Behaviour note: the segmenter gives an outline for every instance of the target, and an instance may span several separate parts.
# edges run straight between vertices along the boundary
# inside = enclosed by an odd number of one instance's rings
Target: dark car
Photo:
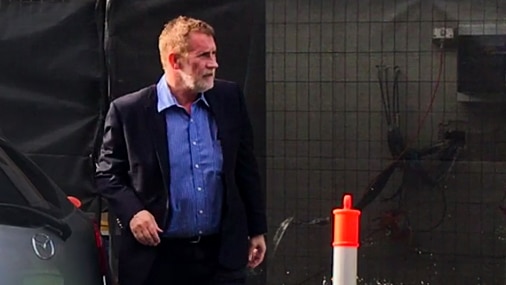
[[[76,207],[62,190],[53,182],[31,161],[0,137],[0,284],[7,285],[104,285],[106,269],[106,262],[99,229],[90,217]]]

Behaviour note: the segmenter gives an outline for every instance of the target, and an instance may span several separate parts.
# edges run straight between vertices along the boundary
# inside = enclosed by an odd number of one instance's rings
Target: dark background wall
[[[102,34],[103,30],[105,1],[98,0],[66,1],[23,1],[0,1],[0,132],[18,148],[40,165],[68,194],[78,196],[87,208],[92,206],[96,194],[92,185],[93,167],[92,155],[97,132],[100,127],[99,119],[106,93],[106,79],[102,48]]]
[[[378,284],[505,284],[505,215],[497,208],[502,205],[506,180],[506,152],[505,105],[501,103],[461,102],[457,94],[457,47],[448,46],[442,50],[432,42],[433,28],[472,25],[483,31],[486,24],[498,33],[506,12],[505,1],[484,1],[366,0],[352,1],[266,0],[267,42],[267,183],[271,233],[268,284],[320,284],[323,276],[329,277],[331,270],[331,226],[315,224],[314,218],[329,217],[333,208],[341,205],[342,196],[345,192],[352,193],[355,201],[360,200],[370,183],[392,160],[386,141],[387,126],[384,118],[375,65],[399,66],[401,71],[400,93],[401,129],[404,136],[415,137],[421,121],[426,117],[412,146],[418,148],[439,141],[440,130],[459,129],[466,132],[466,144],[450,170],[450,175],[435,186],[429,186],[421,180],[421,171],[405,178],[402,202],[382,200],[394,193],[402,181],[402,171],[398,168],[384,189],[382,195],[362,212],[361,246],[359,250],[359,283]],[[404,212],[390,228],[382,224],[388,217],[386,211],[399,208]],[[283,221],[293,216],[279,245],[272,239]],[[440,161],[425,159],[420,163],[432,175],[441,165]],[[442,51],[443,67],[432,107],[430,102],[437,84]]]

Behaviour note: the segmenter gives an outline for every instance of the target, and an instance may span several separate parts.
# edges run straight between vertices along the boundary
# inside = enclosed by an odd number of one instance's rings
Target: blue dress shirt
[[[190,114],[179,104],[169,89],[164,76],[162,76],[157,85],[158,104],[157,108],[158,112],[164,113],[166,119],[170,174],[170,218],[168,227],[165,231],[164,236],[173,237],[190,237],[198,235],[205,235],[218,233],[220,224],[223,195],[222,166],[223,162],[221,145],[217,137],[217,127],[214,119],[210,112],[208,103],[202,93],[192,104]]]

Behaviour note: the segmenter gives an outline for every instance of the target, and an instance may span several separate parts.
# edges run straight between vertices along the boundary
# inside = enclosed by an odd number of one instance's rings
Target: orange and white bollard
[[[359,245],[359,223],[360,211],[352,208],[352,199],[351,195],[345,195],[343,199],[343,208],[334,209],[333,212],[334,219],[333,242],[333,261],[332,284],[335,285],[357,285],[357,252]]]

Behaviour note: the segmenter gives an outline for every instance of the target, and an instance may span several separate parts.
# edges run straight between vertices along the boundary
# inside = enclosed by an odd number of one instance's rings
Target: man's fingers
[[[156,224],[153,226],[151,226],[149,232],[150,238],[153,243],[152,245],[156,245],[160,243],[160,239],[158,229],[159,229],[158,226],[157,227]]]
[[[159,244],[160,240],[159,233],[163,232],[163,230],[159,228],[152,214],[145,210],[143,210],[134,215],[130,223],[130,227],[134,236],[141,244],[151,246],[155,246]]]
[[[145,230],[141,230],[138,234],[138,241],[144,245],[150,245],[149,236],[149,235]]]
[[[251,250],[250,249],[249,256],[249,261],[252,261],[253,260],[257,250],[256,248]]]
[[[139,231],[135,231],[137,232],[133,232],[133,234],[136,240],[140,243],[144,245],[147,245],[147,242],[145,238],[144,237],[143,233]]]
[[[154,235],[153,232],[148,229],[146,229],[143,234],[144,234],[144,239],[147,245],[153,246],[158,244],[159,243],[155,240],[159,237],[158,236],[156,233]]]
[[[253,259],[251,263],[251,267],[254,268],[261,264],[263,260],[263,254],[257,253],[259,254],[254,255],[253,258]]]
[[[161,230],[157,224],[155,219],[153,217],[150,224],[149,229],[148,227],[150,235],[153,242],[153,245],[158,245],[160,242],[160,238],[159,233],[163,232],[163,230]]]
[[[156,241],[157,233],[155,236],[150,228],[142,228],[139,233],[140,240],[139,240],[142,244],[151,246],[154,245],[159,244]]]
[[[256,268],[262,261],[262,259],[258,256],[253,256],[251,260],[248,263],[248,267],[252,268]]]
[[[134,235],[134,236],[141,244],[146,245],[152,246],[156,245],[160,243],[160,238],[157,231],[156,232],[156,227],[147,228],[145,227],[140,227],[133,231]]]
[[[262,263],[265,255],[266,250],[266,246],[264,237],[262,236],[257,236],[250,239],[249,259],[248,266],[248,267],[253,268],[257,267],[258,265]]]
[[[257,267],[261,262],[262,260],[262,254],[258,248],[254,248],[250,250],[249,257],[248,267],[253,268]]]

